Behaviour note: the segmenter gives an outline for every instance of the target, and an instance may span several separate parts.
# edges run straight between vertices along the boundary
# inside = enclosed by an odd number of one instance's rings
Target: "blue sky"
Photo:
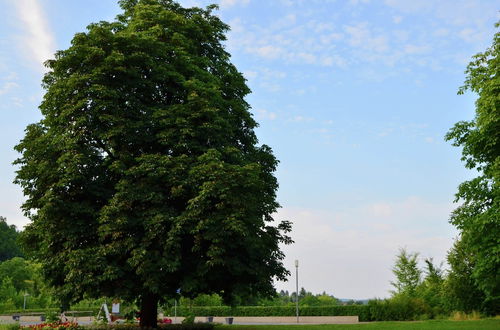
[[[471,119],[474,114],[474,95],[455,95],[465,78],[463,73],[470,58],[490,45],[495,30],[494,25],[499,19],[499,1],[447,0],[438,1],[378,0],[234,0],[206,1],[180,0],[184,6],[204,6],[212,2],[220,3],[219,16],[232,27],[226,45],[233,62],[246,77],[253,92],[247,99],[260,126],[257,131],[261,143],[270,144],[281,163],[276,174],[280,184],[278,198],[282,206],[275,218],[293,220],[295,245],[285,247],[287,268],[293,269],[293,260],[300,259],[300,285],[316,293],[324,291],[343,298],[385,297],[389,295],[392,265],[399,248],[420,252],[422,258],[431,257],[442,262],[456,234],[448,219],[457,185],[474,174],[466,171],[460,161],[460,151],[443,140],[444,133],[457,121]],[[0,2],[0,12],[7,13],[0,23],[0,213],[10,223],[22,227],[28,222],[19,209],[23,199],[21,189],[13,184],[16,169],[10,164],[17,156],[12,147],[23,137],[25,125],[41,119],[37,108],[43,95],[40,83],[44,70],[41,63],[59,49],[67,48],[74,33],[84,31],[88,23],[115,18],[120,9],[114,0],[6,0]],[[294,281],[276,284],[279,289],[294,290]]]

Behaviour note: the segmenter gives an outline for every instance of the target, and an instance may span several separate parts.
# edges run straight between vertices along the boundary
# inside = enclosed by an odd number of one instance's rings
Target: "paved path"
[[[355,324],[360,322],[358,316],[300,316],[298,324],[295,317],[233,317],[233,324],[250,325],[270,325],[274,324],[281,325],[312,324]],[[38,316],[21,316],[19,324],[24,326],[29,325],[33,325],[43,323]],[[84,316],[86,317],[68,317],[68,321],[76,322],[82,325],[94,324],[94,317]],[[12,324],[17,322],[12,319],[12,316],[0,316],[0,324]],[[212,322],[226,324],[226,317],[214,317]],[[184,318],[182,317],[169,317],[176,323],[181,323]],[[207,317],[196,317],[194,322],[207,322]]]

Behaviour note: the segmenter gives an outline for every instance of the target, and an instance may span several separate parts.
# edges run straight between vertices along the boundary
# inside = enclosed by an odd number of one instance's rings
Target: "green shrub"
[[[55,311],[53,310],[49,310],[45,312],[46,322],[55,322],[59,320],[59,314]]]
[[[189,314],[187,314],[184,319],[183,318],[182,324],[194,324],[195,319],[195,315],[191,313]]]
[[[16,323],[17,324],[9,324],[5,325],[5,330],[17,330],[21,329],[20,324]]]
[[[419,320],[424,315],[428,318],[433,318],[433,311],[422,299],[416,298],[412,298],[405,296],[400,296],[389,299],[383,300],[372,300],[368,302],[370,321],[396,321]]]

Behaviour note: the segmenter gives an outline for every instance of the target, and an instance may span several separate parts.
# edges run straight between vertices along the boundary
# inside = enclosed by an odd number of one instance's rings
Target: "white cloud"
[[[230,31],[230,33],[244,33],[245,31],[244,24],[241,19],[242,18],[237,17],[229,21]]]
[[[410,34],[408,31],[404,30],[396,30],[392,31],[392,33],[397,40],[398,41],[403,42],[408,40]]]
[[[257,109],[256,112],[256,118],[259,120],[274,120],[277,118],[277,114],[273,112],[269,111],[265,109]]]
[[[259,86],[270,92],[274,93],[276,92],[280,92],[282,89],[281,85],[275,82],[268,80],[270,81],[261,81],[263,82],[259,83]]]
[[[463,28],[458,34],[459,37],[463,40],[469,43],[473,43],[475,42],[482,37],[481,34],[483,34],[479,31],[475,30],[471,28]]]
[[[301,1],[286,1],[293,8],[283,8],[282,16],[262,22],[253,18],[234,19],[233,30],[229,36],[228,45],[232,53],[240,51],[264,61],[289,65],[301,65],[325,67],[332,71],[351,67],[356,77],[361,80],[380,82],[392,77],[413,73],[427,67],[434,71],[457,70],[457,62],[463,62],[463,58],[470,59],[470,55],[483,49],[491,38],[492,27],[491,16],[497,15],[490,4],[469,0],[418,1],[394,0],[385,0],[385,19],[398,25],[389,24],[398,29],[389,29],[388,25],[375,20],[360,21],[361,16],[341,16],[343,11],[355,12],[363,9],[337,3],[340,13],[335,13],[325,18],[315,13],[326,8],[325,1]],[[459,47],[464,42],[471,43],[466,49],[475,49],[459,55],[452,45]],[[470,10],[471,20],[465,20]],[[308,4],[311,8],[307,12],[305,8]]]
[[[464,32],[464,40],[473,43],[483,43],[488,41],[491,36],[492,27],[489,22],[492,20],[498,20],[498,4],[494,1],[458,0],[443,0],[439,1],[429,0],[410,1],[404,0],[385,0],[386,5],[402,12],[414,15],[424,15],[429,18],[430,23],[436,23],[440,25],[438,28],[439,34],[443,33],[447,35],[447,27],[461,27],[466,30]],[[475,37],[471,37],[472,33]]]
[[[370,0],[349,0],[349,4],[354,5],[362,4],[366,4],[370,2]]]
[[[248,79],[252,79],[257,77],[258,75],[259,74],[255,71],[251,70],[247,70],[243,72],[244,77]]]
[[[388,217],[392,215],[393,214],[393,210],[390,204],[386,203],[375,203],[370,206],[373,216],[378,217]]]
[[[408,54],[422,54],[427,53],[431,50],[430,46],[426,45],[418,45],[408,44],[404,46],[404,52]]]
[[[294,14],[288,14],[283,17],[279,19],[273,23],[273,28],[276,29],[284,28],[292,26],[296,23],[296,15]]]
[[[365,49],[371,52],[377,52],[375,53],[386,52],[388,49],[388,38],[384,35],[380,35],[374,36],[369,28],[367,23],[359,23],[355,25],[344,26],[344,30],[351,36],[349,42],[351,46],[353,46]]]
[[[297,115],[289,119],[289,121],[298,123],[305,122],[310,122],[314,120],[314,118],[310,117],[306,117],[301,115]]]
[[[432,5],[433,1],[429,0],[410,1],[404,0],[385,0],[385,4],[389,6],[400,10],[404,12],[408,12],[411,13],[421,11],[427,9],[429,9]]]
[[[323,34],[325,35],[320,35],[320,40],[322,44],[327,44],[327,45],[332,43],[343,39],[343,34],[333,32],[335,33]]]
[[[47,60],[53,57],[55,46],[54,38],[50,30],[39,0],[16,0],[14,3],[16,8],[19,21],[25,33],[21,40],[21,46],[27,55],[38,65],[40,69],[43,69],[42,64]]]
[[[445,37],[449,35],[450,31],[448,29],[444,28],[440,28],[434,31],[434,35],[437,37]]]
[[[348,66],[348,62],[345,59],[338,55],[333,55],[324,57],[320,60],[320,64],[324,66],[336,66],[340,68],[345,68]]]
[[[282,48],[270,45],[254,48],[250,48],[249,50],[255,53],[260,56],[269,59],[275,59],[279,57],[283,54],[285,53],[283,49]]]
[[[12,104],[16,106],[17,107],[22,107],[23,105],[23,100],[21,98],[15,97],[11,97],[11,100]]]
[[[19,87],[19,85],[17,83],[13,82],[6,82],[1,86],[0,87],[0,95],[7,94],[11,89]]]
[[[297,58],[302,60],[306,63],[309,64],[313,64],[317,62],[316,56],[314,54],[305,52],[301,52],[296,55]]]
[[[251,1],[249,0],[221,0],[220,3],[220,7],[224,9],[224,8],[228,8],[237,5],[246,5]]]

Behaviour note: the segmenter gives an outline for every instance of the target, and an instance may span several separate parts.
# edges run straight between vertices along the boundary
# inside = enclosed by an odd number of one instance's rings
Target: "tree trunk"
[[[141,301],[140,322],[140,327],[144,327],[155,328],[157,327],[157,312],[158,296],[149,292],[145,292],[142,297]]]

